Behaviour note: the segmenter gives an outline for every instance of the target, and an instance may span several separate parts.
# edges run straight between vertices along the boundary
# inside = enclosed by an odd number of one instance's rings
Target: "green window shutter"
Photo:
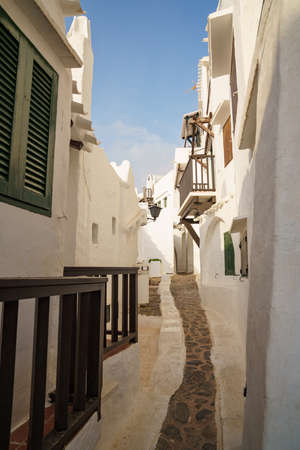
[[[224,248],[225,268],[225,275],[235,275],[235,257],[234,248],[231,235],[229,232],[225,232],[227,233],[224,233]]]
[[[29,117],[27,143],[27,148],[25,170],[25,176],[24,183],[26,188],[45,197],[46,192],[49,134],[51,108],[52,88],[52,80],[44,70],[34,61],[33,67]]]
[[[58,81],[58,76],[54,70],[16,26],[0,6],[0,200],[36,212],[50,216],[52,203],[52,187],[56,121],[56,112]]]
[[[31,61],[31,73],[30,98],[28,110],[28,114],[26,144],[23,163],[24,177],[22,199],[30,204],[48,211],[48,216],[51,212],[54,149],[55,141],[56,115],[57,91],[57,75],[45,60],[31,47],[29,49],[29,58]]]
[[[7,183],[9,180],[9,176],[11,156],[11,145],[14,119],[15,99],[17,80],[18,63],[19,43],[9,31],[0,22],[0,57],[1,61],[0,66],[0,180]]]

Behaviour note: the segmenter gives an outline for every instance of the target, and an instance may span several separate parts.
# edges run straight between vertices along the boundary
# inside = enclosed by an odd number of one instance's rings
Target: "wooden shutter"
[[[58,76],[54,70],[16,26],[0,6],[0,200],[27,209],[46,215],[51,215],[53,166],[55,139]]]
[[[241,256],[241,268],[240,272],[242,276],[248,276],[248,246],[247,231],[245,231],[242,236],[240,244]]]
[[[231,124],[231,117],[229,117],[225,124],[223,128],[223,136],[224,156],[224,166],[225,168],[232,159],[233,159],[232,146]]]
[[[41,195],[45,196],[46,191],[47,173],[49,134],[51,110],[52,88],[52,79],[35,60],[33,64],[32,81],[28,129],[25,174],[25,178],[24,183],[26,188],[31,190]]]
[[[19,43],[9,31],[0,22],[0,179],[5,182],[9,182],[9,176],[11,156],[11,146],[14,118],[15,98],[17,79],[19,45]]]
[[[235,257],[234,248],[231,235],[229,232],[225,232],[227,233],[224,233],[224,248],[225,268],[225,275],[235,275]]]
[[[28,56],[30,69],[29,74],[30,80],[29,89],[30,93],[26,113],[27,117],[26,124],[27,133],[25,136],[25,143],[23,163],[23,185],[22,199],[27,203],[41,208],[45,210],[45,214],[51,215],[52,191],[53,165],[55,138],[56,118],[57,82],[57,75],[49,65],[34,49],[30,48]]]

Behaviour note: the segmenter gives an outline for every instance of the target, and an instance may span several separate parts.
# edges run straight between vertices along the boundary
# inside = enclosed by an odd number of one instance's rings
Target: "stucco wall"
[[[284,449],[295,450],[299,448],[300,435],[299,430],[299,405],[300,393],[299,382],[300,340],[299,321],[300,317],[299,300],[300,287],[299,282],[299,241],[300,221],[298,204],[300,191],[298,170],[300,164],[298,147],[300,131],[293,118],[298,117],[300,92],[299,85],[300,65],[299,54],[299,30],[300,6],[298,0],[265,2],[266,11],[271,6],[258,55],[260,67],[258,82],[257,127],[259,131],[253,163],[255,175],[254,210],[252,248],[248,328],[247,365],[248,393],[246,403],[246,417],[244,439],[244,448],[253,450],[257,448],[277,450]]]
[[[138,206],[138,201],[134,185],[134,179],[129,161],[124,161],[119,167],[114,163],[110,163],[103,149],[97,145],[93,145],[92,152],[80,151],[71,148],[68,182],[67,228],[65,254],[65,265],[128,266],[136,265],[137,256],[137,230],[141,222],[141,212]],[[78,69],[72,69],[73,78],[77,83],[80,94],[73,94],[73,101],[83,103],[84,119],[91,118],[92,90],[93,78],[93,57],[91,25],[87,17],[79,17],[74,19],[68,34],[68,40],[82,58],[84,66]],[[76,128],[77,115],[73,116]]]
[[[154,203],[161,201],[163,206],[163,199],[167,197],[167,207],[163,207],[156,221],[149,221],[146,226],[140,228],[138,240],[139,254],[139,259],[145,259],[158,258],[162,260],[162,273],[172,273],[174,270],[174,243],[173,236],[174,212],[176,212],[174,201],[173,187],[174,185],[174,171],[172,170],[158,181],[154,185]]]
[[[1,5],[12,19],[19,27],[56,71],[59,75],[54,163],[53,195],[52,202],[52,217],[47,217],[0,202],[0,226],[1,230],[0,241],[0,276],[53,276],[62,275],[63,267],[63,258],[67,186],[65,179],[65,175],[68,171],[70,130],[71,78],[70,70],[65,69],[55,53],[49,41],[38,33],[30,18],[15,3],[8,0],[2,0]],[[28,412],[31,369],[34,304],[31,300],[20,302],[18,329],[15,386],[15,398],[13,416],[13,424],[19,423]],[[55,353],[57,313],[57,300],[51,299],[49,338],[49,366],[48,389],[52,388],[55,375],[55,364],[53,364],[53,353]]]
[[[14,1],[2,0],[1,5],[59,75],[56,127],[52,208],[52,217],[47,217],[0,202],[0,249],[0,276],[35,277],[62,276],[64,264],[73,264],[130,266],[135,265],[137,256],[137,228],[141,222],[134,185],[134,179],[128,163],[124,163],[121,167],[112,167],[101,148],[92,153],[80,153],[69,148],[72,92],[72,80],[71,71],[65,68],[57,56],[48,38],[38,32],[24,8],[20,9]],[[29,413],[34,307],[34,300],[20,302],[18,327],[13,422],[13,427],[23,421]],[[50,310],[47,385],[47,393],[55,387],[58,313],[58,300],[52,296]],[[63,18],[58,15],[57,3],[49,6],[52,20],[56,20],[58,27],[63,24]],[[92,223],[98,224],[98,242],[92,243]],[[115,234],[112,233],[112,217],[116,217]],[[85,97],[85,103],[89,105],[90,91]],[[91,66],[86,72],[91,75]],[[91,82],[87,87],[91,89]]]
[[[66,265],[130,266],[135,265],[137,258],[137,227],[135,223],[130,227],[132,220],[140,214],[137,197],[134,188],[134,182],[131,169],[127,168],[130,172],[128,184],[122,180],[111,165],[102,149],[96,148],[93,153],[82,152],[78,154],[76,150],[71,150],[71,154],[69,178],[69,200],[67,214],[71,218],[68,222],[68,245],[65,255]],[[98,237],[97,242],[93,242],[92,231],[93,223],[98,229]],[[77,189],[72,190],[75,178],[79,179]],[[76,244],[74,245],[74,235]]]
[[[50,43],[37,32],[30,20],[16,5],[8,0],[2,0],[1,5],[19,27],[56,71],[59,75],[54,163],[53,195],[52,204],[52,217],[47,217],[5,204],[1,201],[0,206],[1,235],[0,240],[1,249],[0,262],[0,272],[2,276],[45,276],[62,274],[63,260],[62,256],[63,252],[65,219],[65,211],[67,187],[65,180],[65,175],[68,171],[70,130],[71,76],[70,71],[65,69],[53,50]],[[17,255],[13,252],[12,249],[16,249]]]
[[[216,155],[217,209],[200,221],[201,251],[201,296],[206,306],[215,309],[236,330],[236,334],[245,344],[245,331],[247,322],[247,395],[245,412],[244,435],[242,448],[246,450],[270,449],[297,449],[299,445],[299,404],[300,392],[298,378],[300,354],[299,310],[299,210],[296,206],[299,202],[299,129],[294,120],[299,114],[299,76],[300,72],[299,47],[299,28],[300,6],[297,0],[256,0],[252,1],[232,1],[238,89],[238,105],[236,131],[233,137],[233,172],[223,169],[218,154],[222,152],[221,137],[215,127],[214,151]],[[240,281],[231,277],[220,277],[218,271],[224,271],[222,257],[222,237],[224,231],[228,231],[229,219],[235,216],[247,216],[249,280]],[[252,149],[240,150],[238,140],[244,120],[252,136]],[[219,104],[215,96],[224,90],[224,99],[228,94],[227,86],[220,87],[221,79],[213,83],[211,106]],[[258,61],[258,78],[257,99],[251,82]],[[248,94],[252,98],[255,106],[251,111],[247,110]],[[225,188],[232,195],[224,205]],[[235,251],[239,239],[233,236]]]

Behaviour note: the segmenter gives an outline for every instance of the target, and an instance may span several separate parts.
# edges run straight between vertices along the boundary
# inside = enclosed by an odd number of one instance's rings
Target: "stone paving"
[[[160,284],[161,278],[159,277],[154,277],[149,279],[149,303],[139,305],[139,314],[149,316],[161,316],[161,310],[160,305],[161,301],[160,296],[158,292],[159,282]]]
[[[159,438],[155,450],[189,450],[193,449],[208,450],[217,450],[217,431],[215,419],[215,405],[216,385],[213,367],[210,359],[211,341],[206,315],[200,304],[198,288],[193,275],[177,275],[172,278],[171,285],[171,292],[174,298],[175,304],[181,316],[185,335],[186,359],[182,384],[172,396],[169,402],[167,415],[161,429]]]

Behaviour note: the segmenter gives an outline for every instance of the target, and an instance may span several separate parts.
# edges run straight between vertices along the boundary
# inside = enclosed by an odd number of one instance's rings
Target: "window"
[[[116,233],[116,218],[114,217],[112,217],[112,234],[115,235]]]
[[[94,223],[92,223],[92,242],[95,244],[99,243],[98,242],[98,228],[99,230],[98,224]]]
[[[247,235],[247,231],[244,231],[242,235],[241,233],[240,249],[241,253],[241,267],[240,272],[241,276],[243,276],[247,277],[248,275],[248,248]]]
[[[55,72],[9,18],[0,7],[0,106],[1,110],[0,119],[0,200],[32,211],[51,216],[53,163],[54,151],[57,89],[58,77]]]
[[[235,257],[234,248],[231,235],[230,232],[226,232],[225,234],[224,232],[224,248],[225,268],[225,275],[235,275]]]
[[[167,206],[167,198],[166,196],[163,200],[163,205],[165,209]]]
[[[229,116],[223,127],[223,136],[224,156],[224,167],[226,167],[233,158],[232,147],[231,125],[231,117]]]
[[[231,96],[232,110],[233,128],[233,132],[235,129],[236,117],[237,113],[238,97],[237,76],[236,72],[236,68],[235,47],[234,40],[233,38],[232,54],[231,65],[230,82]]]

